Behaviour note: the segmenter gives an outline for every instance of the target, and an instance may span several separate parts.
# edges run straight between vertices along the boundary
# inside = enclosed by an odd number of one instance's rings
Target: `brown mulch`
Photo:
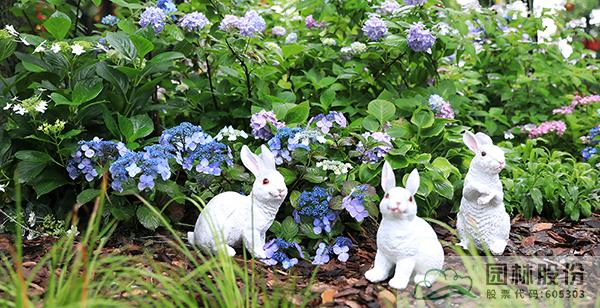
[[[309,287],[312,295],[310,306],[373,307],[404,305],[410,303],[404,300],[412,297],[412,281],[407,289],[399,292],[390,288],[385,282],[377,284],[370,283],[362,276],[372,265],[376,249],[376,224],[368,221],[363,233],[352,239],[355,244],[351,251],[351,256],[345,264],[335,259],[319,268],[315,274],[315,267],[307,261],[301,261],[293,270],[286,272],[277,267],[266,267],[261,262],[245,261],[240,257],[235,258],[240,264],[252,262],[264,278],[264,282],[268,288],[284,288],[292,282],[295,288],[295,295]],[[539,217],[527,220],[519,216],[513,218],[509,244],[503,256],[593,256],[600,257],[600,214],[593,214],[592,217],[575,222],[564,220],[550,220]],[[168,245],[166,237],[159,235],[138,239],[133,239],[118,235],[109,246],[105,248],[105,253],[112,253],[133,255],[150,254],[155,261],[177,266],[187,266],[184,258]],[[24,272],[26,279],[31,270],[54,243],[51,238],[39,238],[24,242]],[[453,233],[440,226],[434,225],[434,229],[443,245],[446,257],[457,256],[453,246],[458,241]],[[42,294],[47,284],[48,272],[43,268],[34,278],[30,292],[32,296]],[[0,254],[11,255],[13,251],[12,236],[0,234]],[[296,303],[301,303],[307,298],[297,295],[289,299]],[[423,301],[426,306],[432,307],[441,304],[428,301]],[[454,222],[451,218],[447,223],[454,227]]]

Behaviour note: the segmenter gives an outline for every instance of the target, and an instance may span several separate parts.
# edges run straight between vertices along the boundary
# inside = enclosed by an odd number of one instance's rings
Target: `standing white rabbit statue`
[[[459,245],[466,249],[472,240],[476,248],[482,250],[487,247],[493,255],[501,255],[504,251],[509,237],[510,225],[510,219],[503,204],[503,189],[499,174],[505,166],[505,159],[503,151],[498,147],[494,145],[490,137],[483,133],[479,132],[475,135],[467,131],[463,136],[464,143],[475,154],[465,178],[460,208],[457,217],[457,229],[461,241]]]
[[[396,182],[393,170],[387,161],[383,165],[382,178],[382,185],[385,195],[380,204],[380,210],[383,217],[377,233],[377,251],[374,263],[374,267],[365,273],[365,278],[372,282],[384,281],[390,274],[395,266],[395,275],[389,282],[389,286],[398,289],[404,289],[407,285],[414,270],[414,283],[424,282],[429,286],[435,281],[436,275],[428,270],[436,269],[441,270],[444,262],[444,252],[435,232],[429,224],[421,218],[416,216],[417,210],[415,196],[420,184],[420,178],[416,168],[411,172],[407,181],[406,188],[396,187]]]
[[[188,232],[188,240],[190,244],[199,246],[203,251],[214,254],[220,249],[225,249],[229,256],[234,256],[236,252],[233,247],[238,247],[243,242],[254,258],[266,258],[264,249],[265,239],[265,234],[273,222],[280,206],[287,195],[287,188],[284,181],[284,177],[277,171],[273,154],[264,144],[261,148],[262,152],[260,156],[255,155],[244,145],[241,150],[241,159],[243,164],[255,177],[252,192],[247,196],[234,192],[224,192],[211,199],[199,216],[195,225],[194,232]]]

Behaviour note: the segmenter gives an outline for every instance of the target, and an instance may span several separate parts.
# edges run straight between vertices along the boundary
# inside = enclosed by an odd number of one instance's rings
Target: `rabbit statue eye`
[[[385,198],[388,199],[389,199],[389,193],[386,193]]]
[[[481,154],[482,156],[486,156],[486,152],[482,152]]]
[[[264,184],[262,185],[266,185],[269,184],[269,180],[266,178],[264,178],[262,183]]]
[[[413,198],[411,195],[408,200],[409,202],[413,202]]]

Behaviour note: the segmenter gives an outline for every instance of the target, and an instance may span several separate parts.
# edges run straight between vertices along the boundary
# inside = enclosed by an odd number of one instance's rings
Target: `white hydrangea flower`
[[[565,9],[566,0],[533,0],[533,9],[534,15],[538,17],[542,15],[543,11],[546,10],[548,15],[554,15],[558,11],[566,10]]]
[[[478,0],[457,0],[457,3],[461,6],[463,10],[477,10],[481,9],[481,6]]]
[[[29,112],[22,106],[20,105],[14,105],[13,108],[13,110],[16,114],[23,115]]]
[[[56,43],[53,43],[50,49],[51,49],[52,52],[57,53],[61,52],[61,48],[60,44]]]
[[[569,40],[567,39],[560,39],[558,43],[558,47],[561,53],[565,59],[568,59],[571,55],[573,52],[573,47],[569,44]]]
[[[78,56],[84,53],[85,51],[83,46],[77,43],[72,46],[71,47],[72,53]]]
[[[527,17],[528,13],[528,9],[527,4],[522,1],[516,1],[506,5],[506,9],[509,14],[513,14],[510,16],[514,19],[518,19],[520,17]]]
[[[552,18],[545,17],[543,18],[542,19],[542,26],[544,30],[542,31],[538,31],[538,37],[540,41],[550,40],[551,36],[555,34],[557,32],[558,28],[555,22]]]
[[[43,100],[40,100],[40,101],[35,108],[35,110],[41,113],[44,113],[47,109],[48,105],[47,101]]]
[[[175,89],[180,92],[184,92],[188,90],[189,90],[189,86],[187,84],[183,83],[179,84],[178,84]]]
[[[0,184],[0,192],[5,192],[5,190],[7,186],[7,184]]]
[[[244,139],[248,139],[248,135],[245,131],[241,130],[237,130],[235,129],[231,126],[225,126],[227,127],[223,127],[215,137],[216,140],[219,141],[226,137],[228,141],[236,141],[238,137],[240,137]]]
[[[38,45],[33,52],[34,53],[42,53],[46,51],[46,49],[44,45],[45,45],[46,41],[44,41]]]
[[[596,9],[592,10],[589,16],[589,24],[592,25],[600,25],[600,8],[598,9]]]
[[[35,226],[36,220],[36,216],[34,212],[32,211],[29,213],[28,220],[27,220],[30,227],[31,227]]]
[[[362,53],[366,51],[367,50],[367,46],[363,43],[359,42],[353,42],[350,46],[353,52],[359,54],[357,53]]]
[[[5,27],[4,29],[11,35],[15,37],[19,36],[19,32],[17,31],[16,30],[13,25],[5,25]]]
[[[330,38],[324,38],[322,41],[323,45],[331,46],[335,46],[337,44],[335,40],[336,39]]]
[[[352,169],[352,165],[348,163],[344,163],[339,161],[331,160],[324,160],[316,163],[316,167],[321,169],[325,171],[329,170],[334,172],[334,174],[339,175],[348,173],[349,170]]]

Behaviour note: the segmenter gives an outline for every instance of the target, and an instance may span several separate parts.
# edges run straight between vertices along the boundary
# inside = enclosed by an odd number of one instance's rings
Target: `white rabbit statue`
[[[482,250],[487,247],[493,255],[501,255],[504,251],[509,237],[510,225],[510,219],[503,204],[503,189],[499,174],[505,166],[505,158],[502,149],[494,145],[491,138],[482,132],[476,134],[466,131],[463,136],[464,143],[475,154],[465,178],[460,208],[457,217],[457,229],[461,241],[459,245],[466,249],[472,240],[476,248]]]
[[[365,278],[372,282],[384,281],[390,274],[395,266],[395,275],[389,282],[389,286],[398,289],[405,289],[414,270],[414,282],[418,283],[426,279],[425,285],[430,287],[437,277],[434,272],[427,272],[433,269],[441,270],[444,262],[444,251],[432,227],[423,219],[416,216],[417,208],[415,196],[420,184],[420,176],[415,168],[408,177],[406,188],[396,187],[396,182],[393,170],[386,160],[382,172],[382,185],[385,195],[380,204],[380,210],[383,217],[377,233],[377,251],[373,268],[365,273]]]
[[[247,196],[234,192],[224,192],[211,199],[197,219],[194,232],[188,232],[188,240],[190,244],[199,246],[203,251],[214,254],[220,249],[225,249],[228,256],[234,256],[236,252],[233,247],[238,247],[243,242],[254,258],[266,258],[264,249],[265,239],[265,234],[273,222],[280,206],[287,195],[287,189],[283,177],[276,169],[274,156],[266,146],[262,144],[260,157],[251,152],[248,147],[244,145],[241,150],[241,159],[243,164],[255,177],[252,192]]]

